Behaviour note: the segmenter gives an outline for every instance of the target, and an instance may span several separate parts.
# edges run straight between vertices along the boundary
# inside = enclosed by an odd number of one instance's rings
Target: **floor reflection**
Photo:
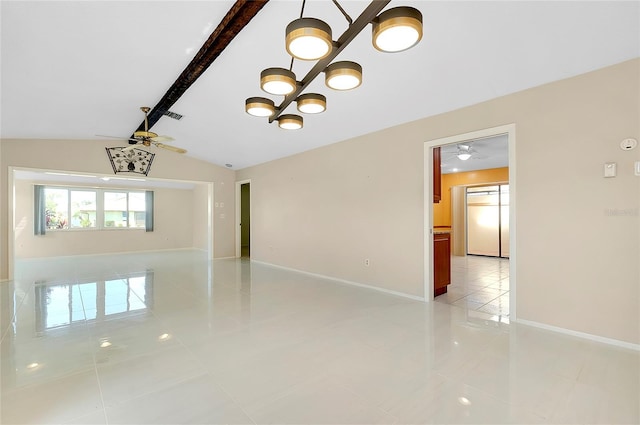
[[[640,357],[636,352],[507,322],[473,304],[493,290],[508,291],[507,268],[497,264],[490,270],[477,260],[455,273],[460,292],[450,291],[449,297],[480,294],[465,303],[421,302],[242,259],[210,260],[203,251],[178,251],[30,260],[17,263],[16,280],[0,283],[0,422],[44,424],[261,423],[639,423]]]
[[[148,270],[143,274],[117,279],[90,281],[79,283],[49,283],[41,281],[34,282],[35,304],[35,320],[36,332],[40,334],[46,331],[82,321],[113,319],[121,315],[142,312],[153,307],[153,297],[154,271]]]

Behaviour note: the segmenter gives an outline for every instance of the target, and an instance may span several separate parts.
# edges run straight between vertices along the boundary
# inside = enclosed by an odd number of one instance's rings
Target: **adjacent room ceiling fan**
[[[470,159],[487,159],[486,155],[483,155],[476,150],[476,149],[472,147],[472,143],[470,140],[469,142],[461,143],[454,145],[448,145],[443,147],[443,160],[451,159],[455,157],[463,161]]]
[[[132,138],[121,138],[109,136],[97,135],[99,137],[105,137],[128,141],[130,145],[121,149],[124,153],[137,147],[135,146],[142,145],[148,147],[152,145],[175,152],[183,154],[188,151],[185,149],[165,144],[161,142],[170,142],[174,140],[172,137],[166,136],[160,136],[153,132],[148,131],[148,113],[151,108],[144,106],[140,108],[144,115],[145,131],[135,131]]]

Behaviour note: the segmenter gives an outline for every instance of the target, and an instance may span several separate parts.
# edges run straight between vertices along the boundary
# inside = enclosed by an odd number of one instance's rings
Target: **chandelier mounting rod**
[[[303,16],[306,0],[303,0],[302,3],[300,15],[300,18],[303,18]]]
[[[344,16],[350,25],[354,22],[353,21],[351,18],[341,6],[338,2],[337,0],[333,0],[333,2],[340,11]]]

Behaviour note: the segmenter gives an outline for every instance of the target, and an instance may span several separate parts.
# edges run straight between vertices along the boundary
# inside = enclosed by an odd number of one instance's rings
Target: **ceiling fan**
[[[175,152],[183,154],[188,151],[185,149],[165,144],[161,142],[170,142],[174,140],[172,137],[166,136],[160,136],[153,132],[148,131],[148,113],[151,108],[144,106],[139,108],[144,114],[145,131],[135,131],[132,138],[121,138],[109,136],[97,135],[99,137],[115,138],[121,140],[129,141],[129,146],[125,147],[120,150],[123,152],[134,150],[136,146],[141,145],[148,147],[152,145]]]
[[[472,147],[471,142],[466,142],[455,145],[451,145],[443,148],[445,151],[442,159],[447,159],[452,159],[456,157],[460,160],[465,161],[471,159],[486,159],[487,157],[478,152],[475,148]],[[448,157],[444,158],[444,155]]]

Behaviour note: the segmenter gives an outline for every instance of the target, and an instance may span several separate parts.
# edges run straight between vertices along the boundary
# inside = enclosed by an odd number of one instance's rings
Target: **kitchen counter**
[[[450,227],[436,227],[438,226],[434,227],[433,232],[435,234],[442,234],[451,233],[452,231]]]

